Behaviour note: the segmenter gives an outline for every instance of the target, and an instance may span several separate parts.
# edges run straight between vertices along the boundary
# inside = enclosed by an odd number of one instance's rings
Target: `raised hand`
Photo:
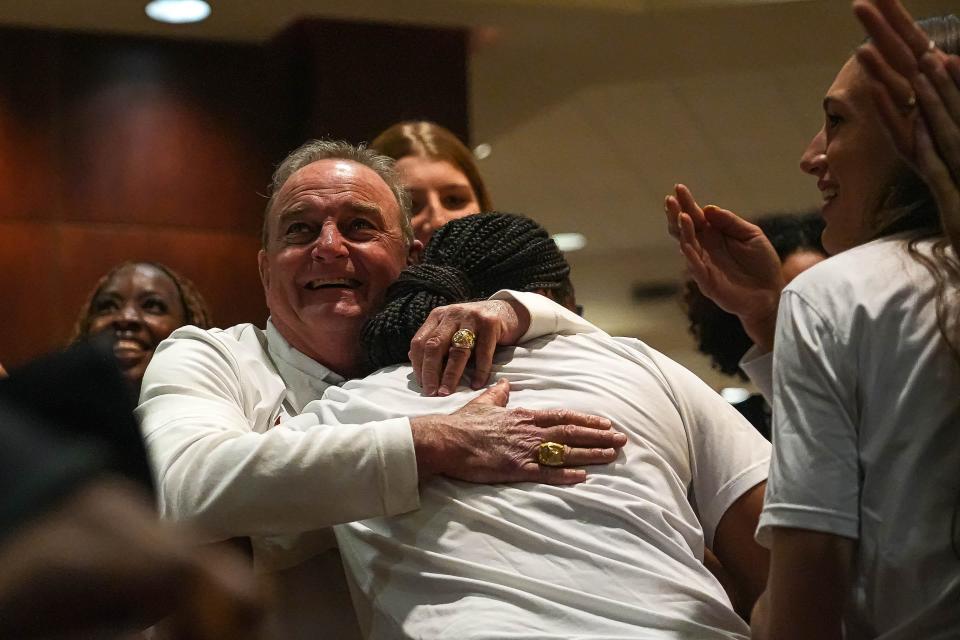
[[[727,312],[737,315],[751,339],[763,350],[772,350],[776,317],[780,293],[784,286],[780,260],[772,246],[759,227],[741,218],[732,212],[711,205],[701,208],[687,187],[678,184],[673,195],[667,196],[665,203],[668,231],[677,238],[691,274],[703,294]]]
[[[960,125],[960,58],[940,52],[898,0],[857,0],[852,7],[872,41],[858,48],[857,59],[875,81],[873,96],[882,121],[901,155],[927,183],[937,203],[945,232],[955,248],[960,248]]]
[[[611,429],[610,421],[601,417],[560,409],[546,410],[506,409],[505,405],[509,397],[509,382],[502,380],[454,413],[446,416],[436,415],[410,419],[421,478],[436,474],[467,481],[483,483],[532,481],[553,484],[574,484],[586,479],[586,471],[567,467],[611,463],[626,442],[626,436]],[[543,442],[554,442],[564,445],[563,466],[546,466],[538,463],[538,451]]]

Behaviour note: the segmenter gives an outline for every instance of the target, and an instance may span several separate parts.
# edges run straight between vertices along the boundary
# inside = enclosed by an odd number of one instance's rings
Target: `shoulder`
[[[174,350],[179,352],[188,351],[201,351],[212,350],[222,352],[232,352],[241,353],[245,351],[255,352],[265,350],[266,346],[266,339],[264,331],[252,324],[245,323],[224,329],[215,328],[209,329],[202,329],[192,325],[183,326],[172,332],[169,337],[158,345],[156,354],[160,355],[163,351]]]
[[[232,370],[238,377],[253,364],[268,361],[265,333],[251,324],[242,324],[224,329],[202,329],[190,325],[179,328],[158,346],[145,374],[145,383],[160,380],[173,380],[182,381],[218,375],[213,372]]]
[[[902,235],[886,237],[847,250],[817,264],[797,276],[785,289],[806,298],[840,296],[857,291],[868,291],[900,285],[905,274],[912,273],[915,262],[908,253],[909,240]],[[924,246],[929,243],[920,243]]]
[[[918,292],[929,286],[929,275],[921,264],[909,255],[909,240],[901,234],[870,242],[835,255],[802,273],[785,288],[782,303],[789,313],[813,314],[826,322],[839,326],[848,325],[850,329],[859,320],[867,321],[883,315],[883,311],[891,305],[916,296]],[[929,242],[920,242],[917,248],[922,252],[928,250]]]

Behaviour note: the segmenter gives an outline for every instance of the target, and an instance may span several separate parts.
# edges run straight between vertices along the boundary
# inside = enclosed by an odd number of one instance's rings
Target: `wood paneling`
[[[0,299],[7,307],[0,333],[0,361],[10,367],[65,343],[82,302],[99,277],[117,263],[128,260],[160,261],[191,278],[208,301],[218,326],[254,321],[262,326],[267,314],[255,264],[264,199],[273,165],[307,138],[324,135],[361,142],[400,118],[428,116],[465,135],[467,129],[465,32],[310,20],[266,46],[0,28]]]
[[[267,315],[257,268],[256,256],[260,247],[259,238],[251,235],[231,234],[217,231],[170,229],[132,225],[122,227],[111,225],[71,225],[62,225],[59,234],[59,256],[63,266],[62,299],[66,309],[78,309],[98,279],[113,266],[124,261],[137,260],[161,262],[193,281],[210,306],[215,323],[222,327],[244,322],[254,322],[262,327]]]

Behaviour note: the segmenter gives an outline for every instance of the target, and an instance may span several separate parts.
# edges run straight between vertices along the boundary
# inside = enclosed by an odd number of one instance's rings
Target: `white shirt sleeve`
[[[662,373],[686,428],[689,452],[691,478],[690,497],[703,529],[706,546],[712,546],[716,528],[729,507],[747,491],[767,479],[770,456],[770,443],[731,405],[693,373],[677,363],[652,349],[641,349],[652,359]],[[625,338],[615,338],[621,344],[643,345],[637,340]]]
[[[407,417],[359,425],[321,425],[314,414],[298,415],[279,426],[263,425],[267,391],[283,382],[258,362],[245,362],[242,368],[230,351],[209,338],[195,335],[169,339],[159,347],[145,375],[138,415],[158,481],[160,513],[166,518],[194,521],[215,539],[296,533],[363,518],[401,513],[419,507],[415,453]]]
[[[741,359],[739,365],[763,396],[769,405],[773,405],[773,352],[763,352],[758,346],[752,345]]]
[[[786,290],[781,298],[774,355],[773,455],[771,473],[757,535],[757,542],[769,546],[769,527],[780,526],[825,532],[857,539],[859,524],[859,468],[857,418],[855,359],[847,352],[833,325],[795,291]]]
[[[529,292],[521,292],[503,289],[494,294],[488,299],[495,300],[514,300],[526,308],[530,316],[530,325],[526,332],[518,342],[523,343],[550,334],[572,335],[597,332],[601,330],[576,314],[546,297],[540,294]]]

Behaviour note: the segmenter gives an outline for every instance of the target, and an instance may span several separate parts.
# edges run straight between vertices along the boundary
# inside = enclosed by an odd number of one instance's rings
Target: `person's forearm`
[[[745,332],[754,344],[765,353],[773,351],[779,303],[779,293],[765,308],[748,316],[739,316],[740,320]]]
[[[767,592],[764,592],[757,600],[752,610],[750,618],[751,632],[751,640],[769,640],[768,613]]]
[[[160,478],[161,514],[166,518],[195,522],[213,539],[255,535],[275,535],[307,531],[344,522],[405,512],[419,506],[416,466],[406,418],[361,425],[317,425],[301,431],[288,427],[277,427],[265,433],[245,433],[181,426],[179,434],[171,432],[151,439],[150,448]]]

